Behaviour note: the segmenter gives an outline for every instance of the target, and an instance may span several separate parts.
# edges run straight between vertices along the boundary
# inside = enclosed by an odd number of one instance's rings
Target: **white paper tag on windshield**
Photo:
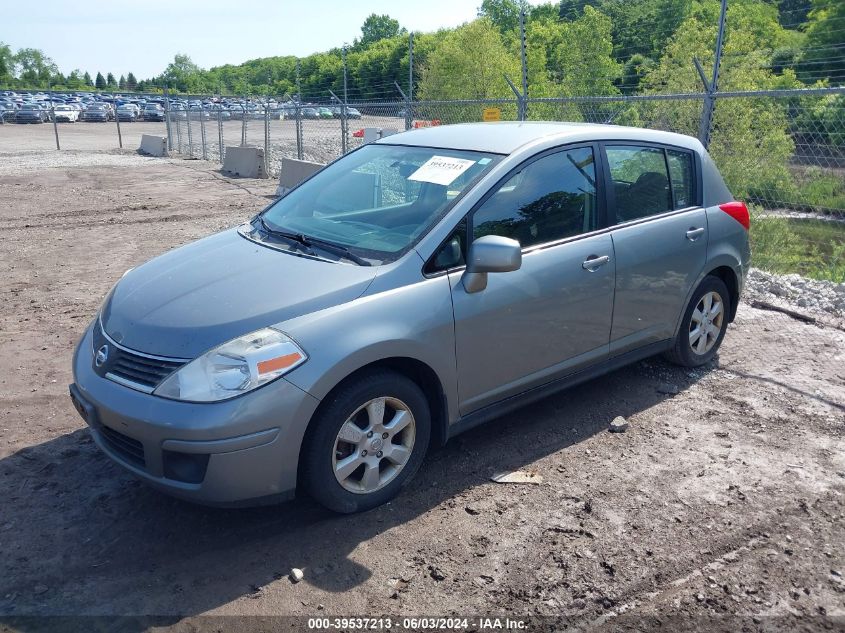
[[[439,156],[435,155],[418,168],[415,172],[408,177],[409,180],[432,183],[442,185],[449,185],[459,176],[475,164],[475,161],[444,156]]]

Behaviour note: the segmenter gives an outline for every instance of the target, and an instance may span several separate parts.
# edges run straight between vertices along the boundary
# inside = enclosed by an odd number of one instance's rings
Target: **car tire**
[[[431,430],[431,416],[426,396],[416,384],[404,375],[388,370],[376,370],[356,377],[339,387],[326,399],[309,427],[301,455],[301,481],[306,492],[324,506],[338,513],[354,513],[372,509],[394,498],[417,472],[423,461],[428,447]]]
[[[732,309],[731,298],[728,288],[722,280],[714,276],[706,276],[693,293],[684,313],[679,329],[672,347],[666,355],[671,362],[686,367],[697,367],[710,362],[717,353],[727,330],[728,318]]]

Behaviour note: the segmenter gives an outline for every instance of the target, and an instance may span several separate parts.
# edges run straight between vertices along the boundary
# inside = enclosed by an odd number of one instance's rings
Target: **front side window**
[[[515,239],[524,247],[553,241],[592,231],[597,228],[597,205],[594,155],[591,148],[585,147],[557,152],[534,161],[518,171],[475,211],[472,221],[474,238],[489,235],[497,235]]]
[[[408,249],[440,219],[450,203],[501,159],[499,155],[471,151],[371,144],[346,156],[322,170],[267,209],[262,218],[269,228],[329,242],[346,248],[362,257],[381,262],[392,261]]]
[[[616,222],[621,223],[666,212],[673,209],[666,162],[663,149],[648,147],[626,146],[607,146],[606,153],[615,196]]]

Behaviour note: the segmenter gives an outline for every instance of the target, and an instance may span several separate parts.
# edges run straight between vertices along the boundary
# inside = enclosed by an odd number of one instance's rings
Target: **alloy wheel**
[[[332,461],[333,471],[338,482],[347,491],[358,494],[372,493],[388,485],[399,473],[411,457],[416,437],[416,426],[413,414],[408,406],[400,400],[392,397],[380,397],[371,400],[357,409],[342,425],[335,440]]]
[[[711,290],[702,296],[691,316],[689,331],[689,343],[693,352],[698,355],[703,355],[710,351],[717,342],[724,323],[724,303],[719,293]]]

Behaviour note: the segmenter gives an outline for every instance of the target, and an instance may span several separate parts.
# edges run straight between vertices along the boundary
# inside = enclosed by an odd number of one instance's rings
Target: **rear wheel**
[[[677,335],[672,348],[667,355],[672,362],[687,367],[696,367],[707,363],[716,355],[726,332],[731,307],[731,298],[727,287],[721,279],[709,275],[701,283],[694,292],[686,309]]]
[[[302,454],[302,481],[307,492],[323,505],[337,512],[350,513],[371,509],[393,498],[418,470],[424,458],[430,435],[430,413],[426,397],[417,385],[405,376],[391,371],[379,370],[357,377],[334,392],[309,427]]]

